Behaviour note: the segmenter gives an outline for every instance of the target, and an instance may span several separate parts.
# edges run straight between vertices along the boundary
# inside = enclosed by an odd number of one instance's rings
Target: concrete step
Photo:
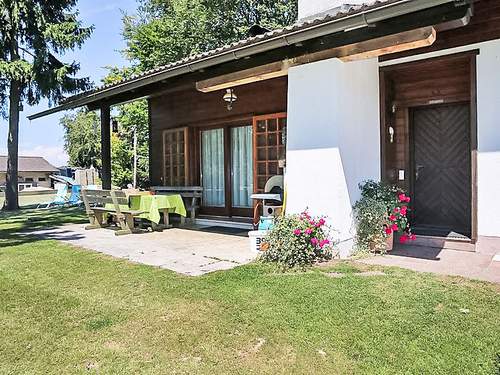
[[[416,241],[408,241],[404,246],[411,246],[426,247],[442,249],[472,252],[476,252],[476,245],[469,239],[450,238],[444,237],[438,237],[430,236],[418,235]]]

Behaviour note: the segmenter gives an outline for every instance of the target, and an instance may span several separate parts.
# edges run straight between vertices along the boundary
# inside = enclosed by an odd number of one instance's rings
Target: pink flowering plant
[[[361,199],[354,206],[354,216],[356,223],[357,230],[356,239],[356,246],[358,251],[376,251],[385,252],[387,245],[387,238],[394,234],[399,234],[399,242],[405,243],[416,238],[412,232],[408,218],[409,210],[409,206],[411,199],[398,187],[372,181],[368,181],[360,185],[361,193]]]
[[[283,269],[298,268],[302,269],[315,263],[331,259],[333,250],[333,245],[328,238],[330,230],[324,217],[314,217],[306,211],[298,215],[288,215],[277,219],[274,227],[269,233],[266,239],[267,246],[267,250],[262,254],[261,259],[266,262],[272,262],[277,264]]]

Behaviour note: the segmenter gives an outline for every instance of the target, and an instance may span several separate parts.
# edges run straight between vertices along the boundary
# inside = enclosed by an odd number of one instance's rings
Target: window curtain
[[[224,133],[223,129],[215,129],[202,132],[202,182],[204,190],[203,191],[203,202],[204,206],[213,207],[225,207],[225,201],[224,168]]]
[[[233,207],[247,208],[252,206],[252,201],[249,195],[253,194],[253,160],[252,153],[253,149],[252,144],[252,127],[250,126],[231,128],[231,142],[232,164],[232,203]]]

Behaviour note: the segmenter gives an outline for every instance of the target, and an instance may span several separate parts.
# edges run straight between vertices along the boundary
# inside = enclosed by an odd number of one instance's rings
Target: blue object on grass
[[[37,206],[37,208],[44,206],[46,206],[42,208],[49,208],[55,206],[61,206],[65,205],[68,201],[67,198],[67,194],[68,188],[66,184],[60,183],[56,183],[55,185],[56,191],[56,195],[52,201],[50,202],[42,203]]]
[[[83,202],[81,199],[81,185],[73,185],[72,188],[70,197],[67,202],[68,205],[74,206],[78,206],[82,204]]]
[[[274,219],[276,219],[272,216],[266,216],[268,217],[261,216],[261,217],[259,221],[258,230],[269,230],[273,229],[274,225]]]

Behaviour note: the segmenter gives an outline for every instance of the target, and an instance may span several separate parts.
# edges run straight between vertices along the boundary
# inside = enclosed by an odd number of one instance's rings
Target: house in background
[[[21,191],[28,188],[39,187],[50,189],[51,185],[50,175],[59,173],[59,169],[55,167],[42,157],[32,156],[19,156],[18,161],[18,181],[19,191]],[[7,160],[7,156],[0,156],[0,186],[5,186],[6,182]]]
[[[253,204],[249,194],[261,191],[270,176],[284,174],[287,193],[287,212],[300,212],[307,207],[315,214],[328,216],[337,233],[341,255],[348,255],[352,248],[354,234],[351,207],[359,197],[358,183],[368,179],[383,180],[408,190],[412,198],[412,222],[421,238],[442,239],[450,247],[467,244],[471,250],[482,236],[500,236],[500,200],[494,198],[500,189],[500,2],[496,0],[394,0],[361,2],[357,0],[299,0],[299,21],[290,27],[265,33],[163,66],[132,78],[69,98],[59,106],[29,117],[33,119],[58,111],[83,106],[101,112],[103,185],[111,186],[110,129],[110,106],[140,98],[148,98],[150,123],[150,176],[152,185],[201,185],[205,189],[201,213],[210,217],[238,218],[251,216]]]

